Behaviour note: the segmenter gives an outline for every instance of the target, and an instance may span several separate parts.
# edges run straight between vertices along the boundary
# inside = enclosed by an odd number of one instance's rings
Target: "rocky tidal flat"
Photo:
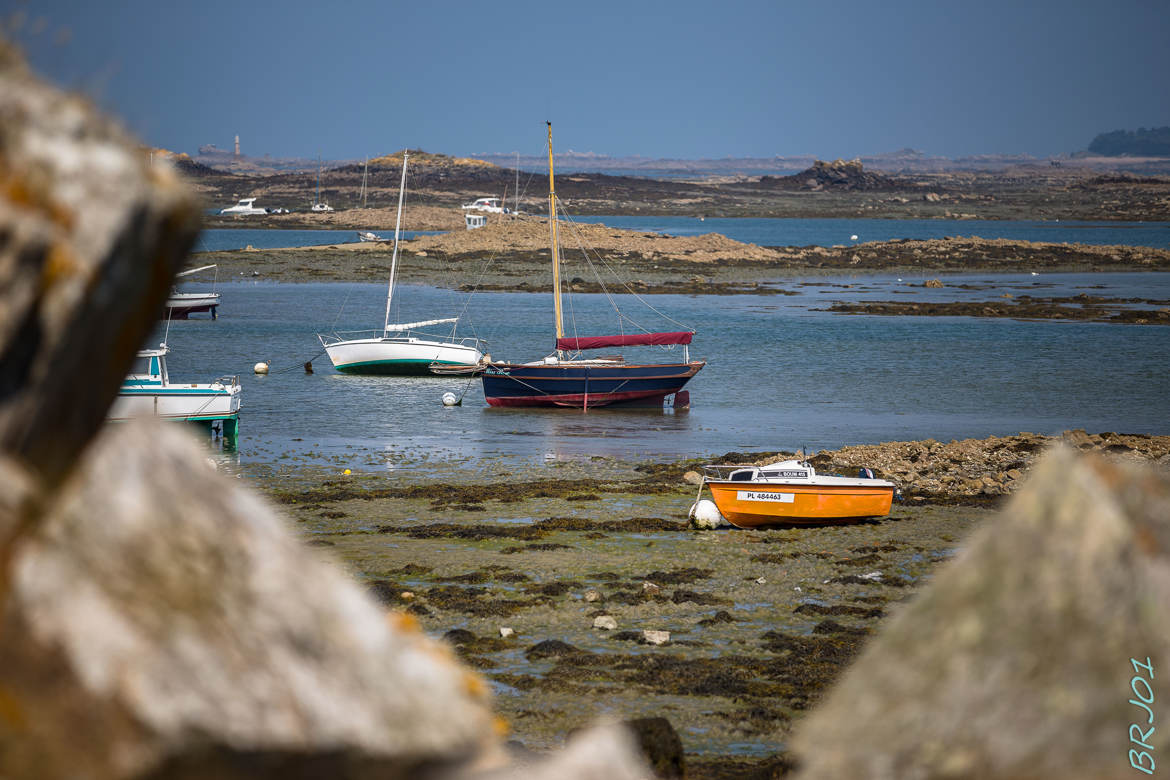
[[[508,721],[513,739],[532,751],[558,747],[568,733],[597,719],[666,718],[680,734],[689,776],[710,777],[782,767],[787,736],[889,615],[914,596],[940,562],[949,559],[1027,478],[1033,464],[1053,444],[1170,467],[1170,437],[1070,431],[1058,437],[1029,434],[949,442],[893,442],[820,452],[810,458],[820,472],[851,473],[864,464],[899,484],[904,497],[888,518],[852,525],[744,530],[693,531],[685,523],[700,462],[610,464],[605,475],[586,479],[550,476],[541,466],[492,483],[398,481],[382,474],[270,482],[268,492],[291,516],[308,543],[342,562],[386,608],[412,615],[426,632],[442,639],[493,684],[496,708]],[[708,462],[761,464],[793,453],[727,453]]]

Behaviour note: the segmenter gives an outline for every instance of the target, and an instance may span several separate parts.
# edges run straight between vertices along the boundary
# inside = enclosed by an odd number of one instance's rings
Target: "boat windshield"
[[[150,357],[139,356],[134,358],[131,368],[129,373],[135,375],[146,375],[150,374]]]

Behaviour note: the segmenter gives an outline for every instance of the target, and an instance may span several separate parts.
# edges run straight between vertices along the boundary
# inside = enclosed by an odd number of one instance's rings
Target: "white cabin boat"
[[[372,232],[366,231],[358,231],[357,235],[360,241],[365,242],[383,242],[388,240]]]
[[[336,369],[342,373],[385,375],[426,375],[448,371],[453,368],[477,366],[483,358],[477,338],[456,338],[455,333],[459,317],[443,318],[404,323],[390,323],[397,270],[408,155],[404,152],[391,266],[383,328],[365,337],[354,338],[352,333],[318,334],[318,338]],[[449,336],[437,336],[424,333],[418,329],[449,323],[453,326]]]
[[[484,227],[487,222],[487,217],[482,214],[475,214],[467,213],[465,216],[466,229],[470,230]]]
[[[492,213],[510,213],[509,209],[502,205],[500,197],[484,197],[476,199],[473,203],[468,204],[464,204],[461,208],[465,210],[474,210]]]
[[[238,376],[222,377],[208,383],[174,383],[169,380],[166,363],[167,347],[165,343],[158,348],[138,351],[130,373],[124,380],[117,397],[108,414],[109,420],[124,420],[139,416],[155,416],[167,420],[190,421],[210,424],[221,423],[224,436],[236,436],[242,391]]]
[[[266,209],[259,207],[253,205],[257,198],[248,198],[240,199],[235,206],[228,207],[220,210],[220,215],[250,216],[253,215],[265,215],[268,213]]]

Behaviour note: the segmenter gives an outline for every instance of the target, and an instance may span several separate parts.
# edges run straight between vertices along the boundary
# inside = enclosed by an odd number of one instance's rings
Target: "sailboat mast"
[[[367,203],[368,189],[367,185],[368,181],[368,157],[366,157],[364,164],[362,185],[361,189],[362,201],[362,207],[367,209]]]
[[[316,191],[316,195],[314,205],[318,204],[320,201],[320,187],[321,165],[321,157],[319,152],[319,163],[317,176]]]
[[[401,217],[402,216],[406,178],[408,154],[404,148],[403,155],[402,174],[400,184],[399,196],[390,275],[388,288],[383,338],[388,334],[392,299],[395,281],[399,244]]]
[[[554,179],[553,152],[551,128],[551,122],[547,121],[549,172],[549,204],[550,236],[553,270],[553,284],[556,339],[560,339],[564,337],[563,329],[560,278],[559,255],[557,231],[556,201]]]

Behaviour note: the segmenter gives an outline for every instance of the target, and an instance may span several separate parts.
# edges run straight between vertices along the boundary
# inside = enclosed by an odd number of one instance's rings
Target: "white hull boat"
[[[266,209],[254,206],[254,201],[258,198],[248,198],[244,199],[240,199],[235,206],[225,208],[220,210],[220,215],[250,216],[255,215],[265,215],[268,213]]]
[[[475,339],[467,339],[459,343],[408,336],[387,336],[331,342],[322,342],[336,370],[346,373],[397,375],[429,374],[442,367],[475,366],[482,356]]]
[[[172,292],[166,303],[167,315],[172,319],[186,319],[191,313],[198,313],[209,312],[214,320],[217,316],[217,310],[220,300],[220,293],[186,293]]]
[[[484,357],[475,338],[456,338],[454,330],[460,318],[444,318],[405,323],[390,323],[398,262],[398,254],[408,155],[404,152],[403,165],[384,324],[382,329],[364,337],[355,337],[355,333],[318,334],[318,338],[335,368],[344,373],[378,375],[423,375],[448,373],[453,369],[472,368],[480,364]],[[418,329],[444,324],[452,324],[451,336],[444,337],[428,334]]]
[[[237,433],[242,390],[237,376],[223,377],[208,383],[174,383],[169,380],[166,365],[167,346],[163,344],[160,348],[139,351],[131,372],[125,379],[108,415],[109,420],[119,421],[141,416],[153,416],[169,420],[200,422],[210,424],[221,423],[224,436],[233,436]]]
[[[465,204],[460,207],[464,210],[473,210],[491,213],[505,214],[510,213],[509,209],[502,205],[501,198],[489,197],[480,198],[469,204]]]
[[[194,313],[209,312],[213,320],[217,318],[217,309],[220,302],[220,294],[216,292],[194,293],[181,293],[173,288],[166,302],[166,311],[168,319],[187,319],[190,314]],[[181,272],[177,276],[181,277],[216,268],[215,263]]]

